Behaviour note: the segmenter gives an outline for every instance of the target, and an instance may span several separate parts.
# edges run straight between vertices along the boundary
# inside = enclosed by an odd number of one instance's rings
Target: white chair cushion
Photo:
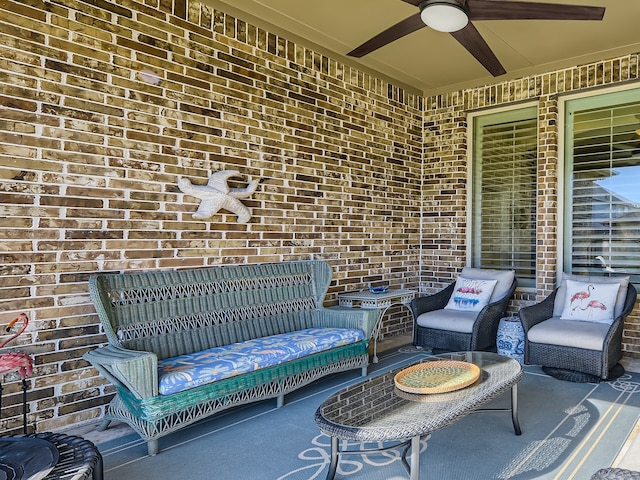
[[[527,340],[534,343],[555,345],[586,349],[599,351],[603,350],[604,341],[610,326],[609,324],[574,320],[563,320],[558,317],[553,317],[531,327],[527,334]]]
[[[566,297],[567,280],[573,280],[585,283],[618,283],[620,286],[618,293],[614,310],[614,318],[617,318],[622,312],[626,299],[627,291],[630,279],[630,276],[621,276],[611,277],[595,276],[575,275],[563,273],[563,277],[558,288],[554,303],[553,316],[561,316],[563,311]]]
[[[614,319],[614,310],[617,296],[620,286],[618,283],[584,283],[568,279],[567,283],[565,303],[561,317],[564,320],[577,320],[611,324]]]
[[[419,315],[416,320],[417,324],[422,327],[451,331],[462,333],[471,333],[479,312],[473,312],[453,310],[436,310],[434,311],[426,312]]]
[[[464,267],[459,276],[469,279],[498,280],[490,298],[489,302],[492,303],[503,298],[509,290],[513,283],[515,276],[515,270],[509,270],[483,269],[468,267]]]

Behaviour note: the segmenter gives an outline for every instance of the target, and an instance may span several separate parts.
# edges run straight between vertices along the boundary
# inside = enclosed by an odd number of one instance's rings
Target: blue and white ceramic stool
[[[498,328],[496,346],[497,344],[497,354],[509,357],[517,360],[520,364],[524,364],[524,330],[518,317],[505,317],[500,320]]]

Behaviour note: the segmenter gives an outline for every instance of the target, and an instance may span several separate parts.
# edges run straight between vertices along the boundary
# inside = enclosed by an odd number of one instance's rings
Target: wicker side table
[[[403,305],[408,308],[411,302],[415,297],[415,291],[403,288],[397,289],[390,289],[383,293],[374,293],[368,290],[363,290],[338,294],[339,307],[350,308],[357,306],[363,309],[376,309],[380,311],[372,332],[373,348],[373,354],[372,363],[378,363],[377,348],[377,343],[382,327],[382,319],[388,309],[394,305]]]
[[[91,442],[81,437],[49,432],[45,432],[26,435],[29,437],[39,438],[50,442],[55,445],[59,453],[59,459],[55,467],[45,478],[45,480],[88,480],[90,477],[93,480],[103,480],[103,468],[102,457],[96,446]]]

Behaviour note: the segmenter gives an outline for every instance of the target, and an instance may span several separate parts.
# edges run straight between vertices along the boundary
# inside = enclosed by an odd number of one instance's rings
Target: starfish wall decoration
[[[238,171],[232,170],[223,170],[214,173],[209,178],[207,185],[194,185],[188,178],[180,178],[178,181],[178,187],[184,193],[195,197],[202,200],[196,212],[192,215],[194,219],[202,220],[210,218],[222,209],[235,213],[238,217],[238,223],[247,223],[251,217],[251,210],[243,204],[240,199],[247,198],[255,192],[259,183],[259,179],[253,180],[251,176],[247,177],[248,185],[244,188],[230,188],[227,183],[228,179],[232,177],[242,176]]]

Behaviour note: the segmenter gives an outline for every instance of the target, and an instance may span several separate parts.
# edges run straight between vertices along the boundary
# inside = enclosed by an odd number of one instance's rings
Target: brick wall
[[[334,302],[336,293],[375,282],[417,286],[422,137],[422,99],[304,48],[193,2],[186,21],[169,12],[170,2],[100,1],[0,2],[0,254],[1,258],[0,323],[4,324],[24,310],[32,319],[27,332],[13,344],[35,357],[35,374],[29,381],[29,423],[41,431],[98,418],[111,389],[80,356],[103,341],[87,291],[87,278],[92,272],[169,268],[321,258],[330,262],[336,273],[327,301]],[[199,202],[176,188],[181,176],[203,185],[211,172],[236,169],[242,176],[234,186],[243,186],[247,175],[262,179],[255,194],[244,202],[254,210],[252,221],[239,225],[233,213],[221,212],[208,221],[192,219]],[[14,374],[5,378],[5,407],[0,430],[15,430],[21,425],[19,383]],[[406,316],[396,312],[385,324],[385,334],[399,333],[407,328]],[[142,82],[137,73],[149,69],[162,78],[159,85]]]
[[[327,302],[333,303],[337,293],[378,281],[429,290],[449,282],[466,260],[466,110],[530,98],[540,98],[541,120],[558,109],[550,75],[424,99],[270,33],[191,1],[185,16],[167,0],[59,0],[0,0],[0,324],[4,324],[21,311],[29,313],[29,329],[13,345],[35,357],[35,374],[29,381],[29,424],[43,431],[99,418],[112,389],[80,356],[104,341],[87,292],[87,278],[92,272],[171,268],[315,258],[326,259],[336,271]],[[210,173],[220,170],[237,170],[242,176],[234,186],[242,186],[247,175],[262,179],[255,194],[246,202],[255,216],[246,224],[238,224],[234,214],[222,211],[207,222],[191,218],[199,202],[176,187],[181,176],[203,185]],[[2,378],[5,389],[0,431],[16,431],[21,428],[19,382],[13,373]],[[555,203],[557,144],[552,121],[546,121],[548,149],[539,170],[549,180],[539,206]],[[382,333],[393,336],[410,328],[404,308],[391,310]],[[555,252],[543,255],[539,295],[551,288]],[[634,316],[625,333],[626,350],[637,353],[638,316]],[[631,72],[636,57],[618,60],[616,75],[605,82],[623,81],[623,72]],[[555,220],[551,213],[540,218],[546,235],[555,240]],[[159,85],[143,82],[138,74],[149,69],[162,79]],[[513,307],[536,298],[520,295]]]

